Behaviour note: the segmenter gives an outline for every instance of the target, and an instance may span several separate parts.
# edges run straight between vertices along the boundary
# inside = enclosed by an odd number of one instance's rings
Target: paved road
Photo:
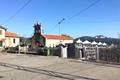
[[[33,55],[15,54],[0,54],[0,80],[120,80],[119,78],[120,74],[120,66],[100,64],[98,63],[94,63],[82,61],[75,60],[69,59],[64,59],[56,57],[48,56],[41,56]]]

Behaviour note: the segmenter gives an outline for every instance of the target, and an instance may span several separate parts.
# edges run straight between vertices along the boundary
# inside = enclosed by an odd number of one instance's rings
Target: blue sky
[[[74,15],[78,13],[82,10],[89,6],[91,4],[95,2],[97,0],[31,0],[31,2],[15,16],[11,19],[9,21],[5,21],[14,14],[16,13],[16,11],[20,9],[28,0],[0,0],[0,24],[7,28],[8,30],[9,31],[14,32],[22,36],[28,37],[33,35],[33,26],[36,22],[40,22],[42,24],[44,31],[45,34],[59,34],[59,26],[57,23],[63,18],[65,18],[64,22],[61,23],[60,28],[60,33],[69,35],[75,38],[76,37],[85,36],[89,36],[104,35],[109,37],[113,37],[117,38],[118,37],[118,33],[120,33],[120,0],[101,0],[96,4],[90,8],[85,11],[74,17],[69,20],[67,19]]]

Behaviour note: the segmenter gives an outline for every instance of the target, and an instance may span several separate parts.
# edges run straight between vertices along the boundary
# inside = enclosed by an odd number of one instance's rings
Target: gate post
[[[66,47],[61,46],[61,57],[63,58],[67,58],[67,47],[65,46]]]
[[[99,60],[99,47],[97,45],[97,49],[96,58],[98,62]]]

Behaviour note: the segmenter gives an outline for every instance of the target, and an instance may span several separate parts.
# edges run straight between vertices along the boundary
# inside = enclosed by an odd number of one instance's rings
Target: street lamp
[[[60,27],[60,24],[66,19],[64,18],[58,22],[59,26],[59,44],[62,42],[60,41],[61,39]]]

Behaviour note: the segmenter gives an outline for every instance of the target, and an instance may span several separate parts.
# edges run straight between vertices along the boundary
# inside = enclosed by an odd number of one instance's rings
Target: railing
[[[105,61],[110,63],[111,62],[116,63],[120,63],[120,48],[108,48],[106,49],[100,49],[99,52],[99,58],[101,61]]]

